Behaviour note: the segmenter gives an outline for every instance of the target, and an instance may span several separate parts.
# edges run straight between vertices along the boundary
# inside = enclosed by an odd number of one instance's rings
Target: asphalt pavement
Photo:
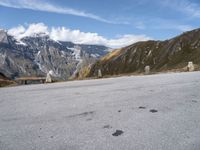
[[[3,88],[0,89],[0,150],[200,150],[200,72],[192,72],[190,73],[176,73],[152,75],[140,76],[131,76],[103,79],[64,82],[60,83],[48,84],[29,85]]]

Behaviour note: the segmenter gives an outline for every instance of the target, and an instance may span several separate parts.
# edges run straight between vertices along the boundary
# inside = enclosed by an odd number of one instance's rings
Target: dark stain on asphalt
[[[94,113],[94,111],[89,111],[91,112],[86,112],[78,114],[76,115],[79,116],[85,116],[90,115]]]
[[[90,118],[86,119],[86,121],[91,121],[92,119],[93,118]]]
[[[192,100],[193,103],[197,103],[197,100]]]
[[[109,125],[108,125],[104,125],[103,128],[105,129],[109,129],[113,127]]]
[[[88,111],[90,112],[85,112],[78,114],[76,114],[68,116],[66,116],[70,118],[79,117],[85,117],[89,115],[92,115],[96,112],[94,111]]]
[[[141,106],[137,108],[141,109],[145,109],[147,108],[143,106]]]
[[[150,109],[150,112],[155,113],[159,111],[155,109]]]
[[[14,117],[12,118],[13,117],[9,118],[2,119],[2,121],[8,122],[17,121],[23,120],[23,117]]]
[[[118,136],[123,134],[124,132],[121,130],[117,130],[111,135],[116,136]]]
[[[118,110],[118,112],[121,112],[121,110]]]

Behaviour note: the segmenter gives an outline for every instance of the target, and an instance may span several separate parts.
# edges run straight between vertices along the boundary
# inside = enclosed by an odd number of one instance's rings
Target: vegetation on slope
[[[83,71],[79,73],[81,77],[93,77],[97,75],[99,68],[104,76],[111,75],[115,75],[133,73],[143,73],[146,65],[150,66],[152,72],[160,72],[167,71],[171,70],[186,71],[188,62],[191,61],[195,64],[195,69],[199,69],[200,63],[200,28],[192,31],[183,33],[183,34],[172,39],[164,41],[153,41],[139,42],[129,46],[119,49],[115,50],[104,57],[86,69],[88,71]],[[84,72],[84,74],[80,73]]]

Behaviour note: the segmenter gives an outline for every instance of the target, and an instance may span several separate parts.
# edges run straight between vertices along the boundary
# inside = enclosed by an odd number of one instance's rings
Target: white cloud
[[[33,36],[37,34],[49,34],[48,29],[48,27],[42,23],[33,24],[35,23],[31,24],[26,28],[24,26],[20,25],[17,27],[12,28],[8,30],[8,34],[12,35],[13,36],[17,39],[20,40],[22,38],[29,36]]]
[[[85,44],[92,44],[90,43],[99,44],[103,44],[105,39],[101,36],[100,37],[97,33],[93,33],[87,32],[88,33],[82,32],[79,30],[71,30],[64,27],[59,27],[57,28],[52,28],[51,32],[50,37],[55,40],[66,41],[73,41],[74,43]]]
[[[111,39],[107,40],[108,46],[110,45],[112,47],[121,47],[133,44],[134,43],[141,41],[146,41],[152,39],[150,38],[145,35],[136,35],[126,34],[128,35],[124,35],[119,38],[115,39]]]
[[[130,34],[126,35],[123,35],[119,37],[111,39],[106,38],[102,36],[98,35],[98,33],[84,32],[79,31],[81,30],[72,30],[65,27],[59,27],[55,28],[55,27],[50,28],[45,25],[46,24],[40,23],[36,23],[38,24],[31,24],[28,26],[23,26],[21,25],[17,27],[11,28],[13,29],[8,30],[8,33],[13,36],[17,39],[19,40],[24,37],[29,36],[33,36],[36,34],[40,34],[42,33],[50,36],[51,39],[59,41],[70,41],[79,44],[91,44],[96,45],[94,44],[100,45],[104,45],[113,48],[121,47],[129,45],[139,41],[144,41],[152,39],[150,38],[145,35],[134,35]]]
[[[75,43],[84,44],[93,44],[104,45],[115,48],[117,47],[121,47],[129,45],[139,41],[143,41],[151,39],[150,38],[144,35],[124,35],[114,39],[108,39],[102,36],[98,35],[98,33],[84,32],[79,31],[81,30],[71,30],[67,28],[63,27],[60,27],[56,28],[52,28],[50,35],[51,38],[55,40],[66,41],[71,41]]]
[[[152,18],[150,22],[149,20],[148,28],[154,29],[169,30],[175,30],[183,32],[188,31],[194,29],[193,25],[192,27],[191,25],[178,23],[177,21],[165,19],[159,18],[153,18],[153,20]]]
[[[180,25],[182,24],[177,24],[172,22],[168,22],[165,24],[161,24],[160,26],[156,26],[153,28],[158,29],[162,29],[173,30],[177,30],[183,32],[188,31],[193,29],[195,28],[189,25],[183,25],[185,24]]]
[[[23,35],[26,29],[22,26],[20,24],[20,26],[12,28],[13,29],[8,30],[8,34],[12,35],[13,36],[17,39],[21,39],[22,38],[21,35]]]
[[[189,25],[178,25],[175,27],[174,25],[174,29],[175,28],[181,31],[188,31],[193,29],[195,28]]]
[[[162,0],[164,1],[160,1],[163,5],[171,8],[177,11],[181,12],[190,16],[191,17],[198,17],[199,19],[200,15],[200,7],[197,3],[191,2],[188,0]]]
[[[73,8],[57,6],[46,1],[47,2],[36,0],[4,0],[0,0],[0,5],[2,6],[14,8],[21,9],[27,9],[39,11],[51,12],[54,13],[65,14],[77,16],[84,17],[96,20],[107,23],[114,24],[127,24],[127,22],[117,22],[105,19],[101,17],[94,14],[85,12],[80,10],[73,9]]]
[[[146,29],[146,24],[145,26],[144,22],[140,21],[138,22],[136,22],[135,25],[136,28],[139,29],[143,30]]]

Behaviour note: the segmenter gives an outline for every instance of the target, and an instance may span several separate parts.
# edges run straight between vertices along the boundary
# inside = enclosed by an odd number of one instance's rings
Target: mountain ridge
[[[195,65],[197,69],[200,64],[200,28],[191,31],[185,32],[180,35],[167,40],[162,41],[148,40],[150,41],[138,42],[133,44],[119,49],[114,50],[110,53],[103,57],[91,66],[87,68],[87,71],[81,71],[79,77],[81,78],[90,77],[94,77],[98,75],[98,70],[100,70],[104,76],[124,74],[131,73],[144,73],[145,66],[150,66],[152,72],[159,72],[172,70],[176,70],[183,71],[187,65],[189,61],[192,61]]]
[[[66,80],[75,75],[77,71],[84,66],[90,64],[94,62],[99,58],[107,54],[110,49],[106,46],[94,45],[74,44],[76,43],[68,42],[56,41],[50,38],[49,35],[42,34],[42,35],[29,36],[18,39],[8,34],[7,30],[0,30],[0,72],[4,73],[8,77],[12,78],[24,76],[45,76],[49,72],[53,73],[52,76],[56,76],[62,80]]]

